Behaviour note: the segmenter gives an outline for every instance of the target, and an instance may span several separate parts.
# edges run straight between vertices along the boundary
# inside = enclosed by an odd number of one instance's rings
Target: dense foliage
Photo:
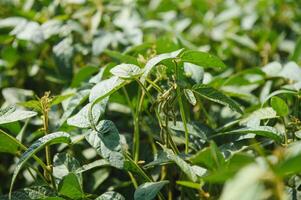
[[[127,199],[143,200],[160,199],[219,199],[224,200],[301,199],[301,66],[301,4],[296,0],[153,0],[149,1],[141,0],[44,0],[0,0],[0,89],[2,93],[0,113],[0,199],[47,199],[51,200],[76,199],[118,200]]]

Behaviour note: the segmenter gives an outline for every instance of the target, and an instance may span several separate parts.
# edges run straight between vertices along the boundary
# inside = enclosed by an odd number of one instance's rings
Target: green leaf
[[[67,124],[71,126],[75,126],[81,128],[89,128],[91,125],[89,118],[89,110],[92,104],[93,103],[89,103],[83,107],[78,113],[68,119],[67,120]],[[108,101],[108,98],[105,98],[105,99],[95,105],[92,111],[93,118],[94,122],[94,124],[96,124],[101,116],[105,113],[105,109]]]
[[[74,96],[68,101],[65,107],[63,116],[61,117],[60,124],[62,125],[78,106],[84,102],[89,96],[90,90],[88,89],[84,90],[81,90],[76,92]]]
[[[278,115],[283,117],[284,116],[288,115],[289,113],[289,109],[285,101],[282,99],[276,96],[273,96],[271,99],[271,104],[272,108],[276,111]]]
[[[125,198],[120,194],[116,192],[112,191],[108,192],[103,193],[101,196],[100,196],[95,199],[96,200],[125,200]]]
[[[111,69],[110,72],[114,75],[123,79],[133,79],[139,77],[143,72],[144,71],[137,66],[138,65],[128,64],[120,64]]]
[[[30,118],[37,115],[37,113],[32,111],[17,110],[15,106],[10,106],[3,109],[0,109],[0,124],[4,124],[14,122],[25,119]]]
[[[183,52],[180,57],[182,62],[188,62],[193,64],[198,65],[204,68],[218,68],[219,70],[227,68],[226,67],[226,65],[218,58],[217,57],[205,52],[191,50],[187,50]]]
[[[214,102],[227,106],[234,111],[235,111],[242,114],[243,113],[239,105],[233,100],[219,91],[207,85],[199,84],[197,85],[195,85],[192,89],[194,92],[198,94],[202,97]]]
[[[149,74],[153,68],[155,66],[160,63],[160,62],[168,59],[172,59],[177,57],[183,50],[184,49],[179,49],[179,50],[168,53],[161,54],[154,57],[149,60],[146,64],[144,68],[144,72],[140,79],[141,82],[144,83]]]
[[[99,68],[92,66],[88,66],[86,67],[80,68],[80,69],[73,78],[72,80],[71,87],[75,88],[76,87],[80,86],[82,83],[84,81],[88,79],[99,70]]]
[[[72,199],[82,199],[84,196],[84,194],[82,190],[82,187],[78,179],[77,175],[73,173],[69,173],[68,175],[63,178],[58,187],[58,191],[60,195],[68,197]]]
[[[92,88],[90,93],[89,100],[90,102],[94,102],[99,101],[110,95],[116,91],[120,88],[126,83],[125,80],[123,80],[116,76],[114,76],[110,78],[102,81],[98,83]]]
[[[22,102],[18,103],[18,104],[27,108],[30,108],[35,110],[39,112],[42,112],[41,103],[37,100],[29,100],[31,101]]]
[[[240,124],[242,125],[246,125],[252,127],[256,127],[260,125],[260,121],[263,120],[268,119],[272,119],[277,117],[277,114],[273,108],[269,107],[264,107],[266,108],[261,108],[252,112],[252,113],[240,120]]]
[[[45,147],[46,145],[50,145],[60,143],[70,143],[71,141],[69,134],[68,134],[64,132],[56,132],[47,135],[41,138],[40,138],[31,145],[21,156],[14,170],[14,171],[10,188],[10,194],[11,194],[15,180],[17,176],[21,169],[28,160],[39,151]]]
[[[56,194],[51,188],[43,186],[34,186],[26,188],[25,188],[13,192],[10,200],[31,200],[42,199],[46,199],[51,197],[55,197]],[[3,200],[9,200],[9,196],[8,195],[2,196],[0,194],[0,199]]]
[[[197,180],[197,176],[190,165],[181,158],[175,154],[174,155],[173,151],[161,145],[162,148],[167,155],[167,158],[171,160],[177,164],[180,169],[184,172],[191,181],[196,182]]]
[[[189,159],[193,165],[199,165],[211,170],[217,169],[223,166],[225,162],[224,156],[223,156],[221,152],[218,148],[214,142],[211,142],[209,147],[203,149],[192,156]]]
[[[61,180],[71,172],[74,172],[80,168],[80,165],[78,161],[68,153],[59,153],[55,155],[53,159],[53,176],[59,181]],[[77,174],[78,179],[81,183],[82,179],[81,175]]]
[[[73,96],[74,95],[72,92],[71,94],[59,95],[54,97],[51,101],[51,106],[56,105],[61,103],[67,99]]]
[[[185,96],[189,103],[193,105],[194,106],[195,106],[197,102],[193,92],[189,89],[184,89],[184,92]]]
[[[253,133],[253,134],[269,138],[274,140],[277,142],[281,143],[283,139],[283,135],[280,133],[274,128],[269,126],[260,126],[256,127],[250,127],[242,128],[234,130],[233,130],[226,132],[220,133],[216,136],[222,135],[239,134],[246,134]]]
[[[97,131],[94,130],[88,133],[85,137],[88,142],[97,152],[98,153],[110,163],[110,165],[115,167],[121,169],[124,167],[124,156],[123,156],[121,147],[120,140],[119,132],[113,122],[108,120],[101,120],[97,126]]]
[[[12,154],[16,154],[17,153],[20,146],[12,136],[8,135],[4,132],[0,130],[0,152],[8,153]]]
[[[300,166],[301,160],[301,144],[300,140],[289,145],[287,149],[285,150],[284,159],[279,162],[276,166],[276,168],[275,170],[278,175],[281,176],[285,177],[290,175],[300,173],[301,171],[301,164]]]
[[[135,57],[124,54],[122,54],[117,51],[104,50],[106,51],[104,53],[111,57],[111,58],[115,59],[120,62],[123,63],[128,63],[136,65],[138,65],[137,59]]]
[[[161,189],[164,188],[162,187],[170,182],[168,181],[162,181],[158,182],[148,182],[144,183],[137,188],[134,194],[134,200],[153,200]]]

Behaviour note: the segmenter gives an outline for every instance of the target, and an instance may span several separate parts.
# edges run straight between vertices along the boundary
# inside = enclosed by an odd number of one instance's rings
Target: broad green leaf
[[[251,133],[257,135],[269,138],[274,140],[277,142],[281,143],[283,139],[283,135],[276,130],[275,128],[268,126],[260,126],[256,127],[250,127],[242,128],[234,130],[233,130],[226,132],[220,133],[217,135],[222,135],[239,134],[247,134]]]
[[[191,50],[187,50],[183,52],[180,57],[182,62],[188,62],[193,64],[198,65],[204,68],[210,68],[225,69],[226,67],[226,65],[218,58],[217,57],[205,52]]]
[[[195,85],[192,89],[195,93],[200,95],[202,97],[214,102],[227,106],[232,109],[232,110],[242,114],[242,111],[239,105],[233,100],[216,89],[209,86],[208,85],[198,84],[199,85]]]
[[[73,173],[70,173],[64,177],[60,183],[58,187],[58,191],[60,195],[68,197],[72,199],[82,199],[84,196],[84,194],[82,190],[82,187],[78,179],[77,175]]]
[[[83,107],[78,113],[68,119],[67,120],[67,124],[71,126],[75,126],[81,128],[89,128],[91,125],[89,118],[89,110],[92,104],[93,103],[89,103]],[[94,105],[92,112],[94,123],[96,125],[100,117],[104,114],[108,100],[108,98],[105,98],[100,102]]]
[[[245,166],[253,162],[254,162],[254,158],[251,156],[247,154],[239,153],[235,153],[231,158],[227,160],[227,162],[222,165],[218,170],[214,171],[206,176],[204,178],[205,181],[208,182],[207,181],[211,183],[223,183],[234,176],[237,172],[239,170]]]
[[[273,108],[269,107],[264,107],[266,108],[261,108],[252,112],[252,113],[242,119],[241,118],[240,124],[242,125],[246,125],[252,127],[256,127],[260,125],[260,121],[263,120],[268,119],[272,119],[277,117],[277,113],[276,112]]]
[[[222,154],[214,142],[211,142],[209,147],[203,149],[198,152],[189,158],[192,164],[202,166],[211,170],[217,169],[223,166],[225,162],[225,160]]]
[[[144,183],[137,188],[134,194],[134,200],[153,200],[161,189],[164,188],[162,187],[170,182],[168,181],[162,181],[158,182],[148,182]]]
[[[73,41],[72,37],[66,37],[66,38],[62,40],[52,48],[56,64],[59,67],[57,68],[62,76],[69,81],[72,77],[73,73],[73,58],[75,50],[74,46],[73,45]],[[65,81],[67,80],[62,80]]]
[[[123,79],[133,79],[139,77],[143,72],[144,71],[137,66],[138,65],[128,64],[120,64],[111,69],[110,72],[115,76],[119,77]]]
[[[80,86],[81,85],[83,81],[88,80],[91,76],[97,72],[98,72],[99,69],[97,67],[91,66],[86,66],[88,67],[84,67],[79,70],[73,78],[72,80],[71,87],[75,88],[76,87]]]
[[[294,62],[288,62],[288,63],[284,65],[282,69],[279,73],[278,76],[294,81],[301,81],[301,68]]]
[[[197,102],[193,92],[189,89],[185,89],[183,90],[185,95],[185,96],[189,103],[193,105],[194,106],[195,106]]]
[[[270,98],[279,94],[289,94],[294,95],[298,93],[295,91],[290,90],[286,89],[279,89],[281,90],[277,90],[273,92],[267,97],[266,97],[262,103],[262,105],[270,99]]]
[[[30,118],[37,115],[37,113],[32,111],[17,110],[15,106],[10,106],[3,109],[0,109],[0,124],[4,124],[13,122]]]
[[[47,135],[41,138],[40,138],[31,145],[21,156],[14,170],[14,171],[10,188],[10,194],[11,194],[15,180],[17,176],[21,169],[28,160],[39,151],[45,147],[46,145],[50,145],[60,143],[70,143],[71,141],[69,134],[68,134],[64,132],[56,132]]]
[[[20,146],[16,141],[16,140],[13,139],[12,136],[6,134],[0,130],[0,152],[8,153],[12,154],[16,154],[17,153]]]
[[[112,58],[122,63],[128,63],[136,65],[138,65],[137,59],[134,57],[124,54],[118,53],[120,52],[116,51],[105,50],[105,52],[103,52]]]
[[[30,101],[22,102],[18,103],[18,104],[27,108],[30,108],[40,112],[42,112],[41,103],[37,100],[28,100]]]
[[[88,142],[97,152],[98,153],[110,163],[110,165],[120,169],[122,169],[124,165],[124,156],[123,156],[121,147],[120,140],[119,132],[113,122],[108,120],[101,120],[97,126],[97,131],[94,130],[88,133],[85,137]]]
[[[89,98],[89,101],[92,102],[98,101],[99,99],[103,99],[119,89],[120,88],[126,83],[125,80],[123,80],[116,76],[114,76],[110,78],[102,81],[96,84],[91,90]]]
[[[71,97],[71,99],[66,104],[63,104],[64,109],[64,113],[60,121],[60,125],[62,125],[78,106],[84,102],[89,96],[90,90],[88,89],[84,90],[81,90],[75,93],[75,95]]]
[[[173,151],[163,146],[161,146],[164,151],[167,155],[167,158],[171,160],[177,164],[179,168],[183,171],[191,181],[196,182],[198,178],[197,179],[197,175],[194,172],[191,166],[181,158],[180,157],[173,153]]]
[[[34,186],[26,188],[25,188],[13,192],[10,200],[31,200],[42,199],[46,199],[51,197],[55,197],[56,195],[55,190],[54,192],[51,188],[44,186]],[[0,194],[0,199],[3,200],[9,200],[9,196],[8,195],[2,196]]]
[[[168,53],[161,54],[154,57],[149,60],[146,64],[144,68],[144,72],[140,79],[141,82],[144,83],[149,74],[153,68],[155,66],[161,62],[167,59],[172,59],[177,57],[183,50],[184,49],[179,49],[179,50]]]
[[[58,181],[61,180],[71,172],[74,172],[80,168],[80,165],[78,161],[73,157],[67,153],[59,153],[55,155],[53,159],[53,175]],[[82,178],[81,175],[77,174],[78,179],[81,183],[82,182]]]
[[[288,115],[289,111],[289,109],[285,101],[279,97],[275,96],[271,98],[271,104],[272,108],[276,111],[279,116],[284,116]]]
[[[263,182],[261,182],[262,177],[266,176],[265,175],[265,171],[259,166],[254,164],[252,164],[245,167],[238,172],[233,179],[228,180],[225,185],[223,189],[222,196],[221,194],[220,200],[240,200],[242,199],[247,200],[264,199],[265,192],[264,190],[264,186]]]
[[[108,192],[106,192],[101,195],[94,200],[125,200],[125,198],[120,194],[116,192],[112,191]]]

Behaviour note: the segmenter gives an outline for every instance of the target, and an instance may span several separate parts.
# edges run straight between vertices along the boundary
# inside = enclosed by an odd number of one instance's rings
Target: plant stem
[[[187,125],[186,116],[183,103],[182,101],[180,88],[176,83],[176,90],[178,102],[179,105],[181,118],[183,122],[185,133],[185,153],[188,154],[189,146],[189,135]],[[176,78],[175,76],[176,82],[178,77],[179,72],[177,63],[174,59],[175,69]]]

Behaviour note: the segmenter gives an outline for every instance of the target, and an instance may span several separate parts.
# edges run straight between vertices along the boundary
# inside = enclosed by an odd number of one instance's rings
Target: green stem
[[[185,153],[188,154],[189,146],[189,135],[188,131],[187,124],[186,116],[182,99],[181,94],[180,88],[177,84],[176,86],[176,90],[178,103],[179,105],[181,118],[183,122],[185,133]],[[175,76],[176,82],[179,75],[179,72],[177,63],[174,59],[175,69],[176,78]]]

